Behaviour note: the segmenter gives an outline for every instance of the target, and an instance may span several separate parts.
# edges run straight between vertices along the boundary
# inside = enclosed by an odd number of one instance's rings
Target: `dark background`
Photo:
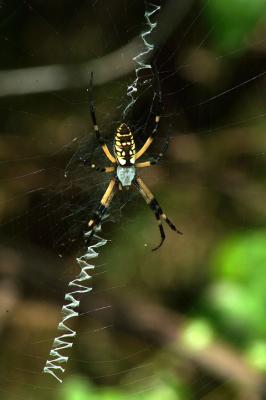
[[[100,165],[107,165],[94,140],[89,114],[87,91],[91,69],[95,78],[94,94],[99,125],[110,144],[128,101],[126,94],[127,87],[135,78],[133,57],[143,49],[139,37],[146,28],[144,14],[151,6],[143,1],[0,1],[0,163],[1,273],[0,292],[1,376],[0,393],[1,399],[60,399],[64,400],[141,398],[145,399],[261,399],[264,393],[266,364],[266,261],[265,116],[266,4],[264,0],[161,1],[161,9],[151,20],[159,22],[149,39],[155,46],[148,63],[156,63],[163,95],[162,117],[157,139],[149,154],[154,155],[166,137],[170,136],[170,147],[160,165],[141,171],[141,175],[154,193],[165,211],[185,235],[179,237],[166,226],[166,242],[156,253],[150,251],[159,241],[158,227],[149,209],[136,193],[118,196],[103,227],[102,236],[110,240],[100,251],[90,284],[94,290],[80,297],[80,316],[69,323],[77,333],[73,347],[64,352],[69,358],[61,386],[53,377],[41,373],[55,337],[68,283],[80,272],[74,258],[86,251],[83,234],[92,213],[105,189],[107,177],[84,169],[77,162],[79,157],[90,157]],[[139,91],[133,114],[128,116],[137,141],[143,143],[152,124],[151,99],[156,87],[156,76],[151,75]]]

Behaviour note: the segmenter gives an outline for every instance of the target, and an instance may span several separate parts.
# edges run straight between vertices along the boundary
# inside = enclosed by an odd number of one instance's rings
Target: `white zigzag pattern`
[[[124,110],[123,114],[124,116],[129,109],[135,102],[134,95],[137,91],[137,86],[139,77],[138,76],[139,71],[143,69],[152,69],[151,64],[145,63],[145,59],[147,59],[147,54],[153,50],[154,46],[147,41],[146,37],[149,36],[154,29],[157,25],[157,22],[152,23],[151,18],[156,12],[160,10],[161,7],[151,3],[148,5],[152,8],[151,11],[145,11],[144,15],[147,22],[148,27],[147,31],[143,32],[141,35],[142,40],[145,46],[143,51],[133,58],[133,61],[137,63],[136,70],[136,77],[132,84],[128,85],[127,94],[131,99],[129,103]]]
[[[87,271],[95,268],[94,265],[90,264],[88,260],[98,257],[99,253],[94,250],[105,245],[107,241],[105,239],[99,238],[100,240],[95,244],[88,247],[86,253],[77,259],[77,261],[81,269],[80,273],[74,280],[70,282],[68,286],[77,288],[78,289],[65,294],[65,299],[68,303],[63,306],[61,312],[63,316],[58,325],[58,330],[67,332],[55,338],[50,353],[50,359],[46,361],[46,362],[42,372],[50,374],[62,384],[62,379],[58,376],[58,372],[64,373],[65,369],[60,364],[68,362],[68,357],[63,355],[62,350],[73,347],[73,340],[76,335],[76,331],[73,330],[66,325],[66,321],[71,318],[77,317],[79,314],[75,309],[80,305],[80,301],[75,299],[75,295],[80,294],[84,294],[91,291],[92,288],[84,285],[81,283],[91,278]]]

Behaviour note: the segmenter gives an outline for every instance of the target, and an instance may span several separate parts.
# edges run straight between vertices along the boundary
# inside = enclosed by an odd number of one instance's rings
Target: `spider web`
[[[181,344],[171,347],[177,331],[180,336],[184,325],[200,313],[200,300],[208,285],[206,260],[216,238],[224,231],[234,230],[230,220],[233,209],[240,230],[259,228],[265,224],[265,193],[260,176],[265,166],[265,101],[262,89],[265,85],[265,68],[260,60],[265,58],[265,42],[258,23],[257,31],[250,34],[245,49],[239,41],[232,49],[216,54],[212,49],[214,27],[205,21],[209,2],[137,2],[121,1],[114,3],[99,0],[72,2],[4,2],[0,3],[2,55],[0,81],[2,133],[1,137],[2,235],[2,271],[1,296],[3,300],[2,330],[3,356],[0,390],[4,399],[42,398],[63,396],[68,399],[73,388],[100,397],[110,385],[115,395],[154,398],[162,393],[161,398],[212,398],[216,395],[238,398],[230,381],[252,379],[235,354],[226,352],[215,336],[214,344],[222,359],[216,371],[218,361]],[[150,249],[159,237],[151,214],[135,193],[117,196],[103,225],[103,236],[111,241],[102,249],[90,283],[94,290],[90,294],[80,296],[80,316],[69,324],[77,333],[74,348],[68,351],[69,361],[61,390],[42,371],[54,338],[68,284],[79,272],[74,259],[83,255],[86,248],[84,238],[85,224],[100,200],[109,178],[85,169],[77,162],[80,157],[89,157],[100,165],[107,165],[91,134],[86,86],[92,69],[95,75],[94,95],[98,122],[110,146],[115,128],[123,118],[130,121],[139,145],[144,142],[153,125],[152,101],[156,87],[156,73],[150,68],[153,60],[158,71],[164,105],[158,139],[146,157],[155,155],[169,133],[171,138],[170,150],[161,166],[143,172],[144,181],[152,188],[163,207],[186,233],[181,242],[167,230],[167,244],[161,253],[151,254]],[[137,57],[144,54],[142,32],[149,32],[145,39],[151,47],[142,71],[135,72]],[[151,25],[147,24],[147,14],[155,11],[150,17]],[[13,26],[22,27],[21,37]],[[91,386],[81,378],[90,378]],[[159,24],[151,30],[155,21]],[[127,90],[138,86],[138,90]]]

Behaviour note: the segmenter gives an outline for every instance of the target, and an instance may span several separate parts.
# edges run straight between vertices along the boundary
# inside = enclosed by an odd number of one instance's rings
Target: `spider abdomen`
[[[131,132],[129,127],[124,123],[118,127],[118,128],[115,135],[114,146],[114,152],[116,156],[118,163],[123,166],[127,166],[134,165],[135,161],[135,156],[136,152],[135,143],[132,132]]]

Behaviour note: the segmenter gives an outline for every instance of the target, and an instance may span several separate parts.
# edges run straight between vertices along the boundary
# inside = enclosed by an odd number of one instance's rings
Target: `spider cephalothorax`
[[[136,162],[146,151],[152,142],[157,131],[160,119],[159,113],[155,117],[155,126],[150,135],[140,149],[136,151],[135,142],[131,131],[127,124],[123,123],[117,128],[114,139],[113,154],[110,151],[105,141],[100,132],[97,124],[93,102],[91,99],[90,106],[90,111],[96,137],[104,153],[113,166],[100,168],[89,162],[89,160],[83,160],[84,164],[99,171],[114,174],[101,200],[101,203],[88,224],[91,229],[91,238],[101,222],[102,217],[109,206],[117,190],[128,189],[133,186],[138,190],[155,215],[159,228],[161,236],[161,241],[157,247],[152,250],[158,249],[162,244],[165,238],[164,228],[161,221],[164,221],[168,224],[170,228],[180,234],[182,234],[168,218],[151,192],[137,173],[137,168],[144,168],[158,163],[163,156],[170,142],[167,140],[160,153],[152,160],[144,162]],[[92,86],[92,76],[91,78],[91,88]]]

